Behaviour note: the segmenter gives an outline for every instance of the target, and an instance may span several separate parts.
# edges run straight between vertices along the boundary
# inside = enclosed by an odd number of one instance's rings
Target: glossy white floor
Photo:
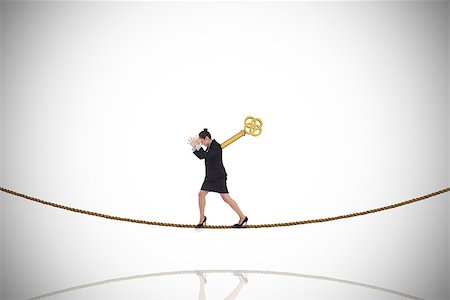
[[[2,259],[3,299],[20,299],[38,297],[53,299],[147,298],[154,299],[331,299],[342,298],[365,299],[447,299],[448,270],[444,263],[447,259],[447,237],[443,233],[442,228],[448,196],[442,195],[424,202],[374,215],[329,223],[277,229],[217,230],[173,229],[111,221],[72,213],[36,204],[10,196],[2,195],[3,228]]]
[[[59,204],[123,217],[155,221],[197,224],[198,218],[197,194],[204,177],[204,164],[193,155],[186,140],[206,127],[220,143],[241,130],[247,114],[263,119],[263,133],[257,137],[245,136],[222,152],[230,192],[252,224],[286,222],[341,215],[389,205],[449,187],[448,74],[448,2],[186,2],[0,2],[1,22],[0,186]],[[1,223],[1,299],[45,298],[54,299],[116,299],[139,298],[162,299],[341,299],[449,299],[448,193],[414,204],[373,215],[320,224],[283,228],[247,230],[199,230],[166,228],[118,222],[68,212],[0,193]],[[206,208],[209,224],[235,224],[238,218],[217,194],[208,194]]]

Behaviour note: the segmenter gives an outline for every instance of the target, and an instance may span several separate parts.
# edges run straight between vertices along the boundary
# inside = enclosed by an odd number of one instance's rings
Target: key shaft
[[[221,148],[223,149],[243,136],[247,134],[249,134],[253,136],[257,136],[261,134],[262,130],[262,123],[261,119],[252,117],[253,116],[248,116],[244,121],[244,129],[240,131],[236,134],[221,144]]]
[[[223,149],[240,138],[246,134],[244,130],[242,130],[236,134],[232,137],[227,140],[221,144],[221,148]]]

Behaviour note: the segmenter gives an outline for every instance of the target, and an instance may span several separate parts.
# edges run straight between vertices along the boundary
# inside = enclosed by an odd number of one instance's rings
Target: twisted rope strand
[[[248,225],[236,228],[262,228],[282,227],[300,225],[333,221],[371,214],[391,209],[410,204],[424,200],[450,191],[450,188],[446,188],[441,190],[422,196],[405,201],[386,206],[365,211],[352,213],[350,214],[331,217],[290,222],[266,224]],[[74,212],[112,220],[158,226],[184,228],[197,228],[196,225],[190,224],[183,224],[159,222],[133,219],[114,216],[104,214],[80,209],[62,205],[55,203],[46,201],[20,193],[1,187],[0,186],[0,191],[35,202]],[[237,227],[222,225],[207,225],[200,228],[211,229],[228,229]]]

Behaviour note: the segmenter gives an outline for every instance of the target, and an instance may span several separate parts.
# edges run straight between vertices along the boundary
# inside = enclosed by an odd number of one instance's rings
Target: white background
[[[282,222],[327,217],[375,208],[427,194],[448,187],[448,2],[331,2],[212,2],[143,2],[127,3],[1,2],[2,81],[1,98],[1,186],[46,200],[78,208],[137,219],[193,224],[198,222],[197,193],[204,178],[204,164],[193,155],[186,139],[207,127],[217,141],[221,143],[242,129],[247,114],[263,119],[263,133],[258,137],[245,136],[224,150],[223,157],[228,176],[228,189],[252,224]],[[396,210],[345,221],[280,229],[237,231],[174,229],[113,222],[54,209],[2,194],[2,298],[31,297],[79,284],[141,273],[218,268],[279,270],[336,277],[377,285],[432,299],[448,299],[448,194]],[[210,224],[234,224],[238,218],[217,194],[208,194],[206,212]],[[304,294],[287,289],[281,295],[297,297]],[[154,290],[143,294],[155,298],[167,294]],[[104,290],[99,295],[118,295]],[[258,295],[256,290],[247,297]]]

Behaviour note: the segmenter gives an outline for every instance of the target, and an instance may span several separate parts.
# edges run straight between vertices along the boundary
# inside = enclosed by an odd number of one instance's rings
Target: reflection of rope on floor
[[[278,227],[300,225],[315,223],[326,222],[342,219],[350,218],[379,212],[418,202],[450,191],[450,188],[446,188],[426,195],[390,205],[370,210],[332,217],[283,223],[249,225],[236,228],[263,228]],[[46,201],[33,197],[15,192],[2,187],[0,187],[1,191],[26,199],[43,204],[70,211],[83,214],[114,220],[142,224],[160,226],[184,228],[196,228],[196,226],[191,224],[182,224],[158,222],[132,219],[108,215],[100,213],[83,210],[62,205]],[[224,229],[235,228],[237,227],[222,225],[208,225],[201,228],[216,229]]]
[[[423,299],[390,289],[380,287],[363,283],[340,279],[322,276],[302,274],[291,272],[263,271],[259,270],[189,270],[185,271],[181,271],[165,272],[153,273],[117,278],[95,282],[72,287],[49,293],[29,299],[32,300],[41,299],[73,291],[112,283],[146,278],[168,276],[192,274],[205,273],[233,273],[255,274],[270,275],[294,277],[307,279],[328,281],[356,286],[366,288],[400,296],[405,298],[419,300],[423,300]]]

